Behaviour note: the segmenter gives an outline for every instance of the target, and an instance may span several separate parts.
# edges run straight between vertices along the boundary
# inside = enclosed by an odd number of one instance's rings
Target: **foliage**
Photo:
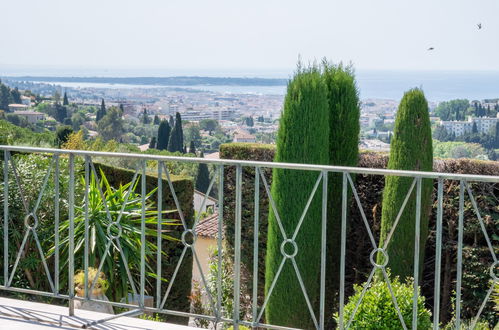
[[[198,167],[198,172],[196,178],[196,190],[206,194],[210,183],[210,180],[208,168],[207,164],[203,163],[200,163]],[[202,151],[200,157],[204,159],[204,155]]]
[[[199,122],[199,125],[202,130],[208,131],[210,135],[211,135],[213,131],[215,131],[218,127],[219,126],[218,121],[217,121],[213,119],[204,119]]]
[[[98,123],[106,114],[106,108],[104,99],[102,99],[100,108],[99,109],[96,114],[96,122]]]
[[[358,152],[360,125],[360,111],[359,92],[356,85],[354,73],[351,66],[346,67],[341,64],[337,65],[331,64],[323,60],[323,77],[326,83],[329,109],[329,165],[356,166],[358,159]],[[332,313],[336,290],[338,290],[339,276],[340,247],[342,190],[342,173],[330,173],[328,179],[328,216],[329,220],[327,238],[327,265],[328,263],[326,289],[328,293],[326,301],[326,309],[328,313]]]
[[[166,120],[162,120],[159,125],[158,130],[158,140],[156,149],[161,150],[166,150],[168,146],[169,140],[170,138],[171,130],[170,126]]]
[[[56,130],[57,145],[60,147],[61,146],[67,142],[69,137],[73,132],[73,130],[71,126],[64,125],[62,126],[58,126]]]
[[[123,122],[121,110],[114,106],[107,110],[106,115],[99,120],[98,125],[98,130],[103,139],[107,141],[113,139],[118,141],[122,134],[124,122]]]
[[[182,122],[180,113],[176,112],[175,124],[171,132],[170,139],[168,143],[168,151],[171,152],[183,152],[184,145],[183,140],[184,139],[183,135]]]
[[[442,142],[435,140],[433,141],[434,151],[434,157],[445,158],[469,158],[486,159],[486,152],[480,145],[475,143],[457,142]]]
[[[200,126],[192,123],[187,126],[185,130],[185,134],[184,138],[186,145],[189,144],[195,144],[193,145],[200,147],[202,138],[200,134]]]
[[[440,117],[440,119],[445,121],[454,120],[465,120],[467,115],[471,113],[472,109],[468,100],[464,99],[458,99],[439,103],[434,112],[436,116]]]
[[[353,317],[350,329],[375,330],[376,329],[396,330],[401,329],[402,325],[393,303],[393,299],[387,284],[383,281],[379,279],[375,279],[366,292],[359,305],[358,309],[354,315],[355,308],[361,297],[363,285],[355,285],[355,294],[351,296],[344,310],[344,320],[347,322]],[[391,282],[391,286],[405,324],[408,328],[412,328],[413,286],[412,279],[402,284],[396,276]],[[419,294],[418,299],[418,320],[417,329],[426,330],[431,328],[431,312],[425,308],[425,298]],[[335,320],[339,319],[338,314],[335,314]]]
[[[83,268],[85,237],[85,231],[88,230],[89,238],[89,266],[98,268],[104,258],[102,270],[111,283],[112,289],[108,294],[113,301],[119,301],[130,292],[130,285],[138,287],[139,283],[141,256],[141,242],[142,206],[145,210],[146,237],[156,237],[157,212],[151,197],[156,190],[149,191],[145,197],[145,205],[143,205],[141,195],[135,192],[140,179],[134,183],[130,182],[117,188],[112,188],[101,169],[100,173],[99,183],[92,173],[88,188],[88,226],[85,220],[85,200],[80,201],[75,207],[74,230],[74,260],[77,268]],[[64,284],[68,280],[63,270],[66,269],[69,258],[69,236],[67,235],[69,226],[69,219],[61,221],[59,229],[61,240],[59,245],[61,262],[61,280]],[[147,239],[145,248],[146,254],[146,266],[151,274],[156,271],[150,267],[150,259],[158,250],[156,245]],[[163,219],[162,225],[175,225],[175,221]],[[134,283],[130,283],[127,274],[127,266],[131,273]],[[164,239],[173,239],[166,232],[162,234]],[[118,236],[112,245],[110,240],[112,236]],[[56,247],[51,247],[50,254],[54,253]],[[120,253],[120,247],[126,259],[125,261]],[[84,178],[81,178],[81,185],[85,186]],[[106,252],[107,244],[111,248]],[[119,226],[114,224],[119,221]]]
[[[329,164],[329,149],[317,147],[329,145],[329,115],[327,89],[318,67],[312,66],[307,68],[299,68],[288,85],[278,132],[275,162],[284,162],[314,164]],[[266,308],[266,321],[271,324],[300,328],[313,328],[313,322],[292,263],[289,259],[284,265]],[[296,227],[317,179],[317,172],[274,169],[272,185],[272,196],[287,236],[291,237]],[[295,259],[309,297],[314,304],[318,303],[320,263],[320,243],[321,223],[316,220],[321,218],[321,189],[317,190],[304,219],[304,224],[295,240],[299,251]],[[267,294],[276,275],[283,257],[280,250],[283,238],[277,218],[274,213],[270,211],[268,223],[268,234],[265,284]]]
[[[34,133],[31,129],[19,127],[4,120],[0,120],[0,144],[13,145],[23,146],[44,147],[53,147],[55,140],[55,135],[53,132],[45,131],[42,133]]]
[[[433,157],[430,120],[429,119],[428,104],[421,89],[412,89],[404,94],[398,109],[394,133],[391,144],[388,169],[423,171],[433,171]],[[394,275],[404,278],[413,275],[414,245],[415,230],[414,225],[416,210],[416,186],[404,209],[390,242],[387,247],[387,252],[390,257],[389,267]],[[386,176],[383,197],[381,228],[379,246],[383,247],[388,235],[392,228],[414,178],[395,176]],[[423,260],[425,243],[428,231],[428,221],[431,204],[432,185],[431,180],[426,179],[422,181],[420,229],[420,264]],[[378,255],[378,261],[384,256]]]
[[[93,285],[94,290],[101,291],[104,295],[109,287],[109,283],[106,278],[105,274],[102,272],[98,273],[98,269],[93,267],[88,267],[88,286],[89,287],[85,288],[85,271],[81,270],[75,274],[74,278],[74,282],[76,289],[77,293],[82,297],[86,295],[86,290],[92,288]],[[97,277],[97,282],[94,286],[93,283]]]

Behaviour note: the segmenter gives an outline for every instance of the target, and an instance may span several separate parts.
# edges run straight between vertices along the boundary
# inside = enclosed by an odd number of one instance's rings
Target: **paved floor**
[[[93,321],[109,317],[109,314],[105,314],[81,310],[76,310],[73,317],[68,317],[68,308],[60,306],[18,300],[5,298],[0,298],[0,329],[21,329],[25,330],[38,329],[50,330],[51,329],[69,329],[82,328],[87,324]],[[188,330],[193,328],[165,323],[149,321],[137,318],[129,317],[121,317],[114,320],[101,324],[95,325],[89,328],[94,329],[117,330],[145,330],[149,329],[170,330]]]

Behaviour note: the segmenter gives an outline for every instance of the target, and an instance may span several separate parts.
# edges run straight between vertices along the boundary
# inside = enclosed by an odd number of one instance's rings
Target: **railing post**
[[[421,202],[422,182],[422,178],[418,176],[417,181],[416,206],[415,230],[414,245],[414,266],[413,301],[412,330],[417,330],[418,318],[418,299],[419,295],[418,291],[419,287],[419,274],[420,252],[420,236],[421,224],[420,226],[421,218]]]
[[[347,176],[350,174],[343,172],[342,193],[342,207],[341,230],[341,248],[340,255],[340,285],[339,318],[339,322],[338,326],[340,330],[344,329],[344,313],[345,291],[345,274],[346,234],[347,203],[348,193],[348,180]]]
[[[59,292],[59,241],[60,235],[59,237],[60,209],[60,193],[59,182],[60,170],[59,155],[55,153],[55,165],[54,178],[55,196],[54,200],[55,212],[54,218],[55,222],[54,243],[55,247],[54,264],[54,270],[55,274],[54,281],[54,289],[56,296]]]
[[[74,160],[74,154],[69,154],[69,194],[68,198],[69,226],[69,261],[68,268],[69,274],[69,279],[68,283],[69,287],[69,315],[74,317],[74,296],[75,292],[74,283],[74,206],[75,181]]]
[[[146,238],[145,233],[146,229],[145,222],[145,214],[146,192],[146,162],[144,159],[142,162],[141,195],[142,208],[141,211],[141,257],[140,280],[140,302],[139,304],[140,308],[144,308],[145,280],[145,252]]]
[[[325,313],[326,275],[327,235],[327,208],[328,186],[328,171],[322,171],[322,205],[321,228],[321,258],[320,281],[320,314],[319,327],[321,330],[325,330]]]
[[[462,275],[462,253],[463,237],[464,203],[464,191],[465,187],[463,179],[461,180],[460,183],[459,208],[458,229],[458,240],[457,263],[457,267],[456,290],[456,319],[455,328],[460,330],[461,318],[461,297]]]
[[[253,242],[254,246],[253,253],[253,310],[252,308],[253,316],[253,322],[256,323],[257,314],[258,306],[258,276],[259,274],[258,270],[259,266],[259,235],[259,205],[260,201],[259,192],[260,188],[259,175],[259,168],[255,166],[254,206],[254,233]]]
[[[89,257],[89,220],[88,216],[89,202],[89,187],[90,183],[89,178],[89,167],[90,157],[86,155],[85,160],[85,185],[84,189],[85,193],[84,197],[85,201],[84,214],[85,218],[84,239],[84,278],[85,298],[89,300],[90,294],[88,288],[88,279]]]
[[[436,236],[435,277],[434,291],[433,326],[434,330],[436,330],[439,328],[440,306],[440,293],[441,271],[441,265],[442,243],[442,228],[443,206],[443,179],[439,177],[438,181],[437,196],[437,215],[436,232]]]
[[[9,208],[9,186],[8,165],[10,154],[9,150],[4,150],[4,169],[3,167],[4,175],[4,220],[3,224],[4,240],[4,286],[7,286],[8,282],[9,275],[8,270],[8,245],[9,241],[8,232]]]
[[[222,248],[223,218],[223,211],[224,203],[223,205],[224,191],[224,166],[219,164],[218,171],[219,178],[218,197],[218,213],[219,211],[218,220],[217,248],[218,250],[218,260],[217,285],[217,318],[219,322],[222,316],[222,268],[223,267],[222,262],[223,253]]]
[[[242,192],[242,165],[236,165],[236,201],[235,234],[235,243],[234,272],[234,313],[233,318],[234,326],[234,330],[239,330],[240,298],[240,270],[241,248],[241,226]]]
[[[158,210],[157,217],[157,257],[156,264],[157,262],[156,294],[156,308],[160,310],[161,298],[161,277],[162,267],[161,263],[162,241],[162,214],[163,192],[162,177],[163,163],[160,161],[158,161],[158,179],[157,183],[158,187],[157,194],[157,206]]]

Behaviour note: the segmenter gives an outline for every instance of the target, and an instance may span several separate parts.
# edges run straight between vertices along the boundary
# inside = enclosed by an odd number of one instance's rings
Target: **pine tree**
[[[183,136],[182,123],[180,113],[177,112],[176,115],[175,122],[175,126],[173,127],[168,145],[168,151],[173,152],[183,152],[184,145],[183,140]]]
[[[190,144],[189,149],[189,153],[196,155],[196,152],[195,145],[194,141],[191,141]]]
[[[196,178],[196,190],[206,194],[210,183],[209,172],[207,165],[208,164],[202,163],[198,165],[198,170]],[[201,151],[200,158],[204,158],[204,153],[202,152]]]
[[[329,143],[329,114],[326,87],[318,67],[303,68],[299,67],[293,78],[288,84],[277,136],[277,147],[274,161],[279,162],[314,164],[329,164],[329,151],[327,147]],[[272,294],[269,296],[269,290],[283,259],[281,248],[283,238],[276,216],[270,210],[268,222],[268,234],[265,276],[265,290],[268,301],[265,311],[267,323],[276,325],[307,329],[315,328],[294,268],[291,260],[286,260]],[[321,210],[322,189],[317,190],[295,240],[298,250],[295,260],[314,310],[318,310],[320,262]],[[292,236],[317,179],[317,173],[309,171],[299,171],[280,169],[274,169],[271,192],[284,229],[288,238]],[[292,253],[290,244],[286,244],[285,250]]]
[[[433,153],[428,105],[422,90],[418,89],[412,89],[405,93],[400,103],[395,123],[394,135],[392,140],[388,165],[388,169],[422,171],[432,171]],[[416,203],[416,193],[417,187],[415,187],[401,216],[397,227],[389,243],[386,251],[389,258],[388,268],[391,268],[391,276],[398,276],[402,279],[413,276]],[[386,176],[383,195],[381,228],[380,233],[380,247],[384,246],[388,234],[391,230],[405,198],[414,179],[412,177]],[[428,230],[428,221],[431,204],[432,181],[428,179],[423,179],[422,184],[421,202],[420,265],[419,269],[422,270],[422,263]],[[380,253],[378,257],[378,263],[382,263],[383,259]]]
[[[162,120],[158,128],[157,149],[160,150],[165,150],[167,149],[171,134],[171,130],[170,126],[166,120]]]
[[[68,96],[67,98],[67,94],[68,93],[64,92],[63,101],[63,105],[65,106],[69,105]]]
[[[329,164],[340,166],[357,166],[358,160],[358,151],[360,127],[360,108],[359,93],[356,85],[353,67],[346,67],[341,64],[333,65],[323,60],[323,77],[327,86],[329,111]],[[340,238],[341,234],[342,194],[342,173],[330,173],[328,183],[328,217],[327,250],[326,291],[330,294],[326,295],[326,312],[331,313],[326,319],[332,321],[332,315],[337,296],[332,292],[338,292],[340,276],[339,272],[341,244]]]
[[[156,147],[156,137],[152,137],[149,144],[149,149],[155,149]]]

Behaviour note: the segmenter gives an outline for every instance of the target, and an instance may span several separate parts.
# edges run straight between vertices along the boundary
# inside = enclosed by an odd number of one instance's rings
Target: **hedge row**
[[[462,292],[463,296],[462,318],[469,319],[475,316],[490,286],[488,272],[493,261],[469,198],[465,195],[465,218]],[[445,181],[444,193],[443,240],[441,283],[441,321],[451,320],[456,277],[457,226],[459,197],[459,181]],[[349,206],[346,255],[346,296],[353,294],[353,284],[360,284],[364,282],[372,268],[369,259],[372,248],[365,226],[355,200],[352,200]],[[242,204],[242,243],[241,260],[243,264],[243,280],[248,281],[248,288],[251,288],[253,260],[254,180],[254,171],[245,168],[243,172]],[[355,179],[357,190],[370,227],[377,242],[379,241],[382,194],[384,187],[384,177],[376,175],[357,175]],[[496,198],[499,194],[499,184],[481,183],[469,183],[486,226],[487,232],[498,254],[499,248],[497,242],[499,235],[499,211]],[[435,180],[433,192],[433,203],[429,221],[429,231],[423,271],[422,292],[427,299],[428,307],[433,308],[433,298],[435,250],[435,228],[437,209]],[[446,159],[434,161],[434,171],[441,172],[493,175],[499,175],[499,163],[466,159]],[[274,146],[238,143],[239,144],[223,144],[220,149],[220,158],[227,159],[269,161],[273,159]],[[234,240],[235,198],[235,170],[229,167],[225,170],[224,183],[224,223],[226,242],[229,248],[229,253],[233,253]],[[260,186],[259,271],[259,283],[263,285],[265,251],[266,247],[266,223],[269,210],[268,199],[262,186]],[[388,160],[387,153],[363,152],[359,156],[358,167],[375,168],[386,168]],[[482,313],[483,318],[494,324],[499,321],[499,316],[493,311],[493,304],[489,302]],[[266,178],[270,185],[272,173],[266,169]],[[263,289],[259,288],[259,302],[263,301]],[[252,294],[250,289],[244,294]]]
[[[190,302],[189,297],[191,293],[193,256],[189,248],[179,269],[179,270],[165,307],[167,309],[183,312],[190,312]],[[183,250],[184,246],[180,241],[183,228],[180,224],[179,226],[169,226],[168,230],[170,235],[178,239],[178,241],[162,240],[162,250],[166,253],[167,257],[162,257],[162,277],[169,282],[162,283],[161,292],[164,294]],[[192,226],[194,215],[193,200],[194,190],[192,179],[186,177],[171,175],[172,183],[185,219],[189,228]],[[134,175],[134,171],[118,168],[96,163],[96,170],[102,169],[111,185],[116,187],[127,183],[131,181]],[[163,210],[177,209],[165,175],[162,185]],[[146,182],[146,190],[150,191],[158,186],[158,180],[157,173],[152,173],[148,172]],[[177,316],[168,316],[168,322],[188,325],[188,318]],[[156,296],[156,283],[155,279],[150,277],[151,285],[147,288],[149,295]],[[168,218],[180,219],[179,212],[168,214]],[[154,256],[152,268],[156,268],[155,258]],[[157,195],[153,194],[153,200],[157,200]],[[138,187],[138,193],[140,190],[140,183]]]

